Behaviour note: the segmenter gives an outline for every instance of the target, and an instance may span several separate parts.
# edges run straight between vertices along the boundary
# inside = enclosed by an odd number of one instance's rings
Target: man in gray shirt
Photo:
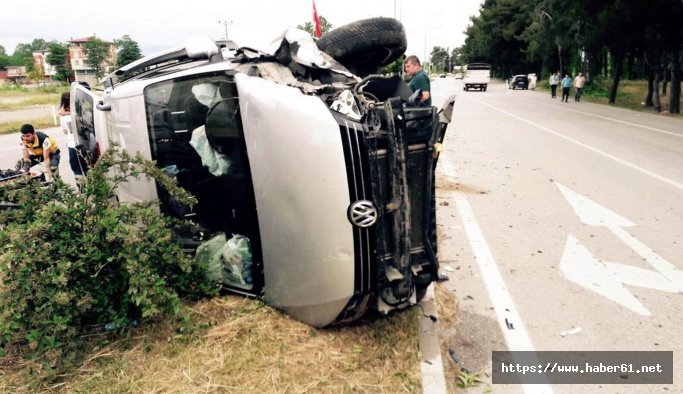
[[[559,74],[560,73],[556,72],[550,76],[549,82],[551,90],[551,97],[554,98],[556,97],[557,89],[559,82]]]

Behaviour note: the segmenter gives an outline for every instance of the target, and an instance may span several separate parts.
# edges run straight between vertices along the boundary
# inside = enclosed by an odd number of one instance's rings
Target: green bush
[[[594,99],[601,98],[609,98],[609,89],[605,87],[604,83],[601,81],[593,81],[595,82],[586,83],[583,94],[587,97]]]
[[[82,334],[105,330],[121,335],[126,333],[131,324],[156,317],[178,316],[181,310],[180,297],[200,297],[216,293],[216,286],[206,280],[206,268],[193,261],[173,238],[172,226],[180,224],[160,214],[156,201],[130,204],[117,204],[113,188],[131,177],[149,176],[157,180],[176,200],[191,205],[195,200],[151,163],[140,156],[132,157],[125,153],[110,150],[101,157],[97,164],[88,174],[88,179],[82,194],[59,181],[48,187],[32,182],[0,188],[0,201],[14,201],[19,208],[0,212],[0,356],[21,357],[36,365],[33,370],[41,378],[50,377],[70,366],[82,356]]]

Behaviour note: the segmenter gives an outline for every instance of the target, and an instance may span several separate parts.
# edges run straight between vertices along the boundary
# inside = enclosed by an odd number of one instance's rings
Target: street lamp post
[[[423,63],[427,63],[427,56],[428,52],[427,43],[428,38],[427,38],[429,33],[428,22],[430,18],[441,14],[439,13],[434,13],[432,14],[426,15],[424,21],[424,52]]]
[[[224,21],[218,21],[219,24],[223,24],[225,28],[225,39],[228,40],[228,26],[232,24],[234,22],[231,20],[226,20]]]

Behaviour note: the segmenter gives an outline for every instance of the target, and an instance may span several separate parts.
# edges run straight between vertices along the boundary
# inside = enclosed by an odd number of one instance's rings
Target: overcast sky
[[[225,26],[218,22],[229,21],[228,36],[239,45],[265,49],[286,29],[312,20],[312,0],[259,0],[241,1],[185,0],[181,2],[174,0],[159,1],[129,0],[106,1],[96,0],[73,2],[38,0],[3,1],[0,17],[0,43],[10,55],[18,43],[29,43],[35,38],[65,42],[71,39],[95,35],[102,39],[110,41],[127,34],[139,44],[144,55],[164,49],[183,45],[185,37],[200,34],[218,38],[225,36]],[[431,48],[436,45],[452,49],[463,44],[465,37],[463,33],[469,23],[470,16],[478,14],[482,0],[315,0],[318,14],[324,17],[335,27],[360,19],[377,16],[396,17],[403,22],[408,38],[408,54],[414,54],[423,59],[426,47]]]

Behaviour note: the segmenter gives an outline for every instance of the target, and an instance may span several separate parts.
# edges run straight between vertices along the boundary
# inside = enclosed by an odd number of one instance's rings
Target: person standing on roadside
[[[431,97],[430,80],[428,75],[421,67],[420,62],[417,56],[412,55],[407,57],[404,63],[405,72],[411,76],[411,79],[409,85],[413,92],[417,91],[419,88],[422,92],[420,102],[425,106],[431,106]]]
[[[69,161],[70,167],[74,175],[77,185],[81,185],[84,177],[87,172],[87,166],[83,160],[80,160],[76,147],[75,137],[72,131],[72,123],[70,109],[70,92],[65,92],[61,94],[60,103],[60,107],[57,114],[60,116],[60,126],[62,130],[67,137],[66,141],[69,154]]]
[[[579,73],[575,79],[574,78],[575,96],[575,102],[579,102],[582,95],[583,90],[585,83],[585,78],[582,73]]]
[[[557,87],[560,81],[559,76],[559,72],[554,72],[550,77],[549,81],[551,92],[551,97],[556,99]]]
[[[23,162],[31,166],[42,163],[45,176],[45,180],[49,182],[53,181],[53,175],[58,177],[58,168],[60,160],[60,151],[55,139],[41,132],[36,132],[34,128],[31,124],[24,124],[21,128],[21,142]]]
[[[572,82],[572,80],[568,73],[565,73],[565,77],[563,78],[561,82],[563,91],[562,100],[563,102],[567,103],[570,94],[570,90]]]

